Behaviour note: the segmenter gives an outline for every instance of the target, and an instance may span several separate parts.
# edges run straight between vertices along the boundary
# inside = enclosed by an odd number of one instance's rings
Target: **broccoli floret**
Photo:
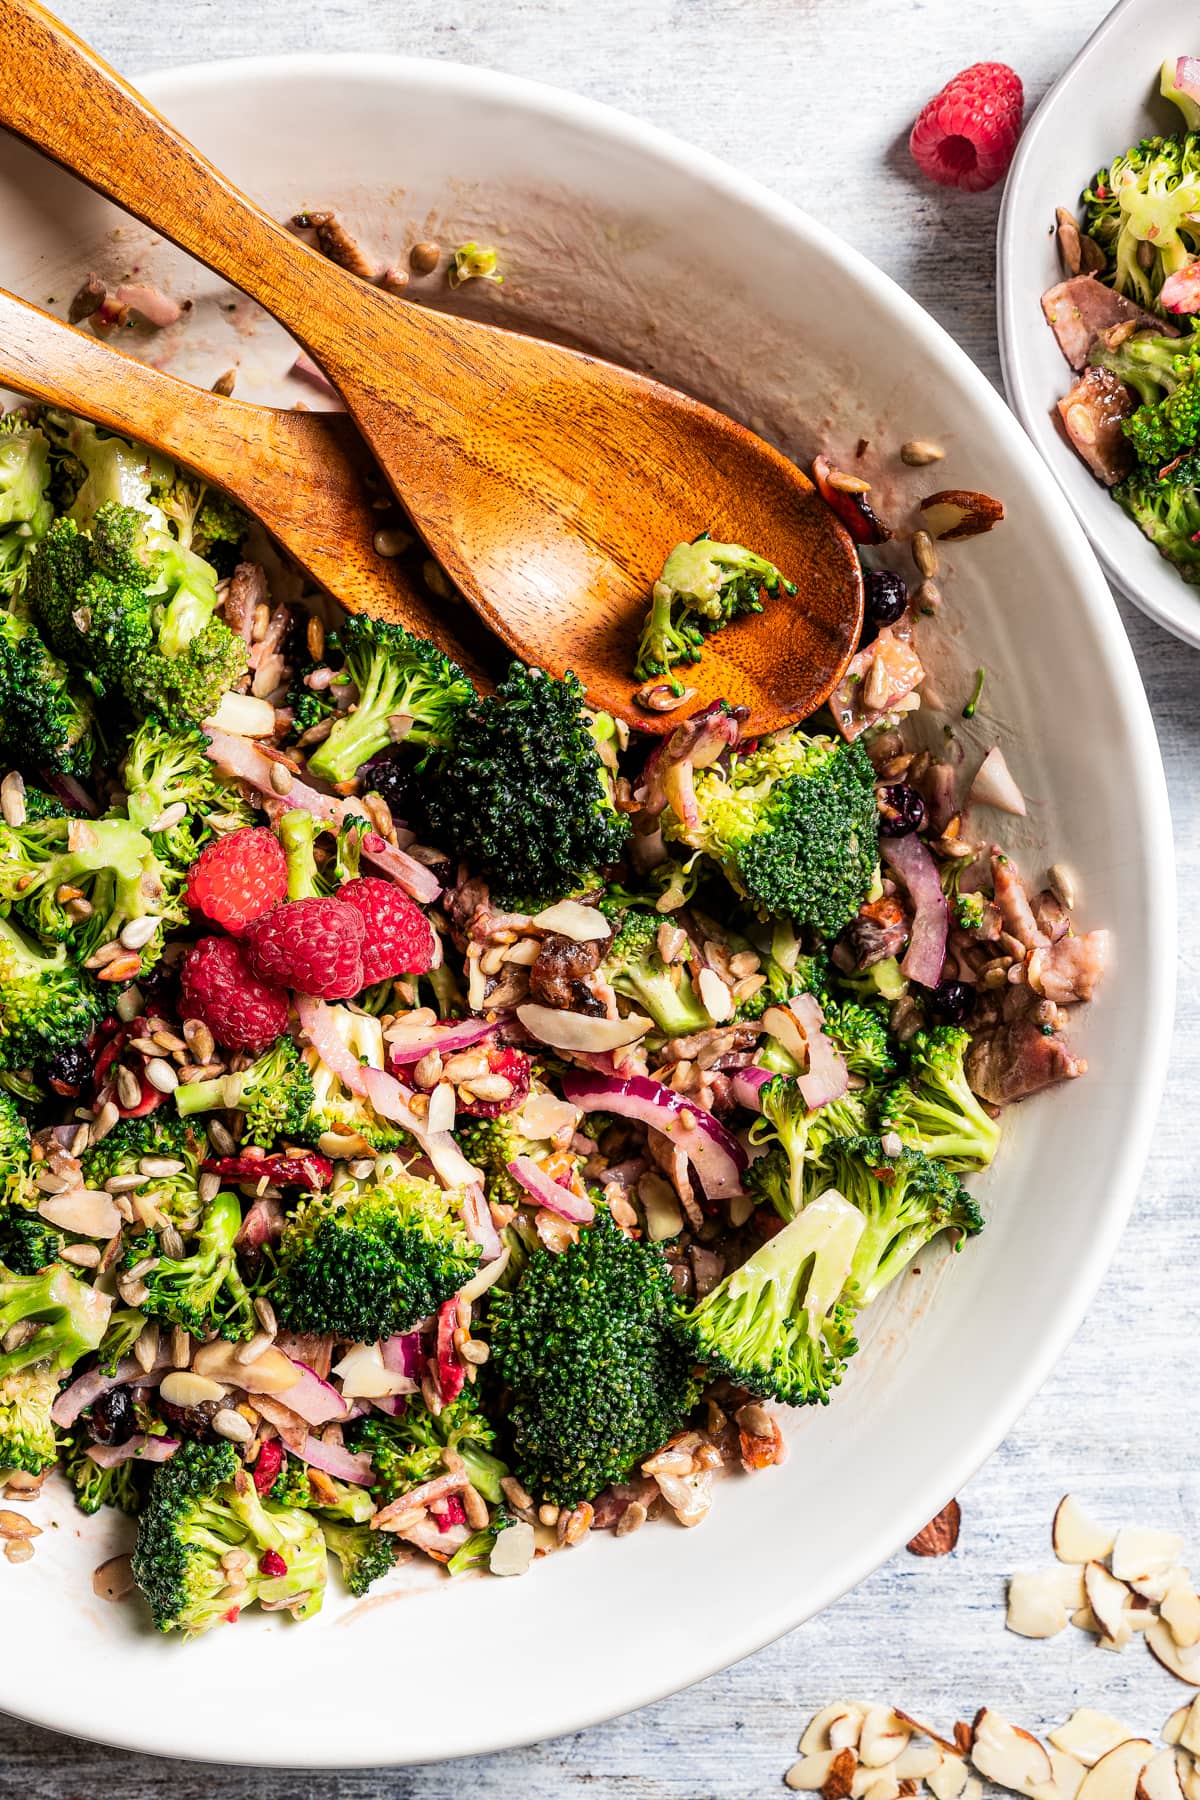
[[[280,1137],[299,1141],[308,1135],[314,1097],[313,1080],[304,1056],[292,1039],[284,1034],[246,1069],[205,1082],[182,1085],[175,1090],[176,1108],[183,1119],[222,1107],[245,1111],[246,1121],[243,1141],[270,1149]]]
[[[302,1141],[315,1143],[327,1132],[347,1138],[359,1137],[376,1153],[397,1149],[409,1141],[402,1127],[379,1116],[367,1100],[348,1089],[337,1074],[311,1048],[304,1053],[312,1077],[313,1099]],[[347,1007],[335,1005],[328,1008],[335,1028],[342,1041],[361,1065],[381,1070],[385,1065],[385,1048],[381,1022],[377,1017],[351,1012]]]
[[[321,1527],[327,1548],[337,1559],[345,1586],[352,1597],[361,1598],[375,1582],[390,1572],[395,1566],[401,1546],[399,1538],[392,1533],[381,1530],[372,1530],[368,1524],[349,1524],[323,1517]]]
[[[77,1278],[64,1264],[55,1263],[37,1273],[25,1277],[0,1265],[0,1343],[16,1326],[35,1328],[10,1350],[0,1352],[0,1468],[18,1468],[35,1474],[55,1460],[54,1428],[49,1414],[58,1390],[58,1377],[100,1346],[111,1308],[111,1299]]]
[[[156,857],[151,840],[126,819],[113,817],[84,822],[57,817],[30,821],[19,827],[0,826],[0,908],[16,907],[22,922],[47,943],[68,942],[81,962],[118,937],[127,924],[151,914],[160,923],[140,952],[142,973],[148,972],[161,952],[165,927],[185,922],[186,912],[179,897],[181,871],[172,871]],[[77,890],[90,902],[91,914],[79,921],[57,896],[63,886]]]
[[[133,1576],[149,1605],[158,1631],[180,1630],[190,1638],[223,1621],[234,1622],[241,1611],[255,1602],[304,1620],[320,1610],[326,1581],[326,1547],[317,1519],[308,1512],[277,1507],[260,1499],[251,1480],[238,1479],[242,1466],[232,1445],[186,1441],[155,1473],[140,1520],[133,1560]],[[239,1574],[244,1585],[233,1588],[221,1558],[236,1549],[248,1553]]]
[[[767,1146],[764,1154],[752,1162],[746,1176],[746,1189],[758,1199],[768,1201],[785,1221],[792,1219],[822,1176],[824,1151],[832,1139],[865,1129],[866,1107],[861,1095],[850,1091],[837,1100],[810,1112],[795,1080],[782,1073],[763,1085],[759,1095],[760,1115],[749,1132],[751,1143]]]
[[[199,1196],[200,1164],[208,1149],[203,1134],[163,1107],[143,1116],[120,1119],[98,1144],[90,1146],[82,1153],[81,1164],[85,1184],[92,1189],[102,1189],[111,1178],[140,1174],[148,1192],[153,1191],[155,1207],[183,1229],[191,1230],[203,1207]],[[172,1159],[184,1165],[177,1174],[148,1176],[140,1171],[141,1160],[147,1157]]]
[[[489,880],[497,897],[524,896],[539,903],[564,897],[618,859],[630,834],[628,820],[613,808],[608,774],[582,711],[583,689],[574,674],[560,680],[514,662],[495,694],[475,699],[458,717],[452,750],[429,770],[426,794],[435,839],[454,848],[472,869]]]
[[[627,912],[606,953],[600,972],[616,992],[633,1001],[668,1036],[682,1036],[710,1029],[713,1022],[696,993],[684,964],[665,965],[658,951],[657,933],[664,920],[660,914],[631,909]]]
[[[34,945],[9,921],[0,917],[0,1066],[11,1071],[46,1068],[61,1052],[77,1048],[103,1016],[105,1008],[94,985],[69,962],[64,945],[50,951]]]
[[[917,1033],[908,1043],[909,1078],[894,1085],[885,1097],[880,1114],[880,1131],[895,1131],[904,1142],[955,1170],[983,1169],[992,1161],[1000,1142],[1000,1123],[988,1115],[968,1084],[963,1063],[972,1039],[964,1028],[941,1026]]]
[[[127,793],[126,812],[131,822],[148,835],[158,857],[177,865],[188,865],[212,834],[208,821],[213,814],[236,820],[239,825],[252,825],[257,814],[232,785],[224,781],[208,754],[208,736],[195,725],[171,726],[153,714],[138,728],[127,749],[121,775]],[[182,803],[187,812],[179,824],[155,831],[151,828],[164,813]]]
[[[31,1150],[31,1141],[29,1128],[13,1096],[0,1090],[0,1187],[11,1177],[24,1175],[28,1169]]]
[[[131,1354],[148,1321],[146,1315],[137,1309],[123,1306],[113,1308],[98,1352],[97,1363],[102,1373],[112,1377],[122,1359]]]
[[[12,1094],[0,1088],[0,1263],[17,1275],[36,1275],[60,1255],[63,1235],[41,1218],[37,1210],[40,1195],[32,1179],[30,1155],[31,1143],[29,1130]]]
[[[541,1499],[572,1506],[591,1498],[610,1482],[624,1480],[640,1460],[661,1446],[684,1421],[697,1396],[689,1356],[676,1330],[673,1286],[660,1251],[626,1237],[603,1210],[561,1255],[540,1249],[532,1254],[520,1282],[511,1293],[493,1295],[491,1314],[491,1353],[500,1379],[513,1391],[507,1423],[516,1472],[526,1487]]]
[[[435,1416],[417,1396],[409,1396],[403,1411],[393,1415],[367,1417],[356,1429],[355,1447],[370,1454],[374,1472],[372,1495],[379,1505],[388,1504],[441,1471],[447,1448],[460,1454],[473,1485],[494,1505],[501,1501],[500,1481],[509,1471],[492,1452],[497,1430],[481,1408],[476,1388],[466,1387],[454,1401]]]
[[[821,1193],[686,1315],[685,1331],[695,1354],[711,1368],[756,1393],[793,1405],[826,1404],[856,1346],[851,1333],[851,1315],[839,1302],[865,1222],[860,1212],[837,1192]]]
[[[1185,267],[1200,250],[1200,138],[1190,133],[1144,139],[1098,171],[1083,195],[1084,228],[1102,249],[1107,262],[1101,279],[1142,306],[1154,310],[1156,298],[1167,276]]]
[[[131,1459],[112,1468],[103,1468],[87,1453],[93,1441],[88,1430],[80,1424],[59,1441],[59,1450],[64,1473],[72,1486],[78,1506],[86,1515],[93,1515],[106,1505],[130,1515],[136,1515],[142,1504],[142,1490],[138,1478],[138,1462]]]
[[[1174,478],[1158,480],[1145,471],[1137,471],[1112,488],[1113,496],[1165,558],[1177,566],[1186,581],[1193,583],[1200,581],[1200,490],[1197,485],[1184,485]]]
[[[153,1233],[131,1240],[125,1252],[125,1268],[131,1269],[153,1257],[155,1265],[145,1270],[141,1279],[148,1293],[138,1304],[145,1315],[179,1325],[203,1339],[215,1334],[227,1339],[245,1339],[258,1329],[252,1299],[241,1278],[233,1245],[242,1220],[241,1205],[235,1193],[221,1192],[206,1206],[191,1253],[178,1261],[164,1255]]]
[[[479,1248],[467,1235],[450,1196],[432,1182],[401,1174],[358,1190],[312,1196],[301,1203],[286,1223],[278,1252],[278,1278],[272,1297],[280,1323],[299,1331],[331,1332],[348,1341],[369,1342],[411,1329],[468,1281],[479,1260]]]
[[[447,745],[454,733],[459,712],[472,699],[474,690],[467,676],[429,641],[416,637],[401,626],[360,614],[349,617],[329,641],[344,656],[343,679],[355,685],[359,696],[353,710],[338,719],[327,738],[308,757],[311,771],[335,785],[352,778],[360,766],[393,741],[389,720],[399,714],[412,720],[405,742],[433,746]]]
[[[890,1043],[886,1018],[875,1008],[848,1001],[844,1002],[823,998],[824,1030],[840,1051],[850,1072],[874,1084],[895,1070],[895,1059]]]
[[[446,1564],[447,1574],[453,1577],[467,1570],[490,1561],[491,1553],[501,1532],[512,1524],[513,1520],[507,1512],[501,1511],[494,1516],[489,1525],[474,1533],[465,1541]]]
[[[843,1299],[856,1310],[869,1305],[927,1243],[946,1229],[957,1234],[959,1244],[983,1229],[983,1218],[974,1199],[955,1174],[938,1161],[910,1148],[892,1159],[884,1154],[878,1137],[866,1135],[836,1140],[829,1148],[828,1157],[834,1186],[860,1211],[866,1226],[856,1245]]]
[[[50,478],[48,441],[44,433],[20,412],[11,412],[0,419],[0,595],[10,599],[19,598],[23,590],[34,545],[48,530],[54,514],[49,497]]]
[[[1181,322],[1181,334],[1172,336],[1142,330],[1113,347],[1107,345],[1102,335],[1089,352],[1090,364],[1115,374],[1134,389],[1143,405],[1155,405],[1183,386],[1189,385],[1196,375],[1200,353],[1200,323],[1193,321]]]
[[[529,1139],[522,1131],[522,1112],[518,1109],[492,1118],[477,1118],[461,1115],[456,1123],[454,1134],[468,1161],[483,1172],[488,1200],[498,1204],[517,1206],[528,1202],[528,1194],[509,1173],[508,1165],[518,1157],[526,1156],[538,1163],[553,1151],[549,1141]]]
[[[744,614],[762,612],[762,595],[795,594],[796,584],[784,579],[772,562],[739,546],[715,542],[704,534],[691,543],[681,543],[672,550],[653,589],[650,609],[639,642],[634,676],[641,682],[655,675],[668,675],[674,664],[698,662],[704,635],[720,630]]]
[[[189,550],[209,559],[218,546],[238,546],[246,536],[250,522],[246,514],[226,495],[185,471],[172,467],[169,480],[158,480],[153,472],[149,498],[162,514],[169,530],[185,550]]]
[[[717,861],[734,887],[766,915],[783,915],[832,937],[854,916],[870,889],[878,858],[878,816],[872,765],[859,744],[844,744],[794,731],[764,742],[747,754],[732,753],[725,768],[718,763],[697,771],[694,784],[699,821],[691,827],[669,808],[662,815],[667,839],[686,843]]]
[[[0,613],[0,756],[12,763],[85,778],[90,770],[95,749],[92,706],[64,662],[53,654],[33,627],[11,613]],[[0,454],[5,439],[0,435]]]

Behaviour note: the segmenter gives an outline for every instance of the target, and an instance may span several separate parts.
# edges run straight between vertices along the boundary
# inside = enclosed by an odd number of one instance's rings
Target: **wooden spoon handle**
[[[337,336],[340,294],[352,304],[362,284],[285,230],[222,175],[97,54],[35,0],[0,0],[0,122],[262,304],[318,355],[328,335]],[[314,310],[310,294],[314,273],[319,273],[324,309]]]

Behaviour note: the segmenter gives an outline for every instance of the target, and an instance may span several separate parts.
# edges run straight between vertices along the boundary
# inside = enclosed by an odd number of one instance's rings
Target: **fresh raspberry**
[[[273,831],[260,827],[246,827],[209,843],[190,867],[187,884],[187,904],[236,936],[242,935],[248,923],[287,897],[288,878],[285,854]]]
[[[363,988],[363,917],[357,909],[334,897],[311,897],[278,905],[248,926],[243,941],[250,967],[261,981],[327,1000],[352,997]]]
[[[368,986],[398,975],[419,975],[427,973],[432,965],[435,949],[434,932],[421,908],[395,884],[377,877],[365,876],[346,883],[338,889],[337,899],[355,908],[363,920],[363,985]]]
[[[494,1118],[521,1105],[529,1093],[531,1070],[531,1059],[516,1047],[488,1044],[486,1052],[490,1074],[502,1076],[512,1084],[512,1093],[506,1099],[490,1101],[468,1096],[460,1087],[457,1110],[462,1114],[483,1118]]]
[[[972,65],[954,77],[919,113],[908,140],[911,153],[920,170],[935,182],[974,192],[990,188],[1005,175],[1014,152],[1022,124],[1023,88],[1019,76],[1004,63],[986,62]]]
[[[288,1028],[288,997],[279,987],[262,982],[248,966],[239,941],[228,937],[208,937],[193,945],[185,958],[181,978],[182,1009],[185,1018],[197,1018],[207,1025],[216,1041],[227,1049],[259,1054]]]

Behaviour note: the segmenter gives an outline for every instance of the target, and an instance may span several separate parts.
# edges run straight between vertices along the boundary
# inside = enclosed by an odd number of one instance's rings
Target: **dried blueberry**
[[[427,807],[421,778],[412,755],[398,746],[395,750],[382,751],[367,761],[360,769],[358,783],[360,792],[374,791],[381,797],[397,823],[408,826],[420,836],[427,827]]]
[[[975,998],[975,990],[965,983],[954,980],[946,980],[930,991],[928,1002],[929,1011],[939,1023],[951,1025],[963,1025],[973,1009]]]
[[[92,1435],[100,1444],[118,1446],[129,1441],[136,1429],[136,1418],[134,1404],[127,1388],[117,1387],[98,1397],[93,1406],[91,1416]]]
[[[894,624],[907,608],[908,594],[906,583],[900,575],[890,570],[867,570],[864,579],[864,607],[866,620],[878,627]]]
[[[905,784],[896,784],[877,789],[880,815],[879,827],[881,836],[894,838],[905,836],[920,829],[925,819],[925,806],[920,794],[913,788]]]
[[[47,1073],[47,1081],[56,1093],[62,1096],[72,1098],[78,1097],[91,1084],[93,1069],[92,1058],[85,1044],[79,1044],[59,1053],[50,1064]]]

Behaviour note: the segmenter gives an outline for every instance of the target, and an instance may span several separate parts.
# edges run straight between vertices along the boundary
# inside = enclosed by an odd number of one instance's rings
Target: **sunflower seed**
[[[198,1195],[201,1202],[206,1205],[210,1204],[220,1190],[220,1177],[216,1172],[206,1171],[199,1176],[198,1187]]]
[[[184,1038],[196,1061],[202,1063],[211,1061],[215,1047],[212,1033],[203,1021],[196,1019],[189,1019],[184,1021],[182,1028]]]
[[[0,783],[0,812],[8,825],[15,829],[25,824],[27,815],[25,782],[18,771],[10,771]]]
[[[931,536],[927,531],[919,529],[913,535],[911,548],[914,562],[920,574],[927,579],[932,579],[937,575],[939,566],[938,555]]]
[[[156,1057],[147,1062],[145,1069],[146,1078],[157,1091],[166,1094],[173,1092],[179,1085],[178,1076],[171,1064],[161,1057]]]
[[[900,453],[901,460],[908,466],[915,467],[924,466],[943,459],[946,453],[939,444],[927,440],[908,440],[901,446]]]
[[[139,950],[147,945],[158,929],[160,920],[150,913],[127,923],[120,934],[120,941],[127,950]]]
[[[230,1408],[225,1408],[215,1413],[211,1421],[213,1430],[229,1441],[241,1444],[248,1444],[254,1438],[254,1428],[242,1414]]]
[[[274,792],[282,796],[288,794],[293,784],[293,777],[291,771],[282,763],[272,762],[269,776],[270,784]]]

